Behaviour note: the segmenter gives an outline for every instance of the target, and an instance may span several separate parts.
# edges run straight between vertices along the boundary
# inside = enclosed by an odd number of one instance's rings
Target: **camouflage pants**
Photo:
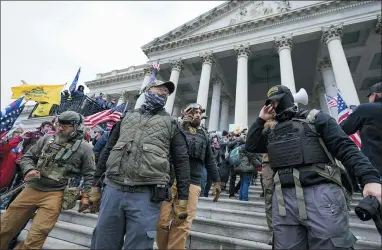
[[[273,178],[275,173],[274,172],[271,168],[269,164],[270,163],[263,163],[262,168],[262,180],[264,189],[265,205],[265,210],[267,222],[269,228],[271,232],[273,231],[272,226],[272,203],[273,185],[274,183]]]

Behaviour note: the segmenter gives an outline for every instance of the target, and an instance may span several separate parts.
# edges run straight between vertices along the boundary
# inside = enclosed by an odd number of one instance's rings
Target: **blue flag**
[[[72,83],[69,88],[69,92],[72,93],[75,91],[77,83],[78,83],[79,75],[80,75],[81,67],[78,69],[78,71]]]
[[[21,97],[10,104],[4,109],[6,110],[2,110],[0,113],[0,118],[4,116],[9,113],[15,109],[19,108],[24,98],[24,96]]]
[[[9,113],[6,114],[0,118],[0,133],[3,133],[8,131],[11,130],[15,122],[23,110],[25,105],[25,104],[20,107],[14,108],[11,109]]]

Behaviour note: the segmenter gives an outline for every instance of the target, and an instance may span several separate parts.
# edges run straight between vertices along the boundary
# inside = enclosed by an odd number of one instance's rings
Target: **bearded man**
[[[195,217],[197,205],[201,190],[201,175],[202,167],[205,166],[209,175],[213,182],[212,186],[214,198],[214,202],[218,200],[221,191],[220,184],[220,180],[217,166],[212,149],[208,134],[204,129],[200,127],[202,116],[205,111],[199,104],[192,103],[186,106],[183,112],[184,117],[181,126],[182,131],[186,135],[190,167],[190,183],[189,187],[187,211],[188,216],[186,220],[181,221],[171,215],[176,211],[176,205],[181,198],[178,190],[173,184],[172,191],[172,200],[163,202],[162,204],[160,217],[158,221],[156,242],[159,249],[185,249],[186,240],[190,231],[193,219]]]
[[[73,189],[68,188],[68,184],[77,174],[82,174],[84,179],[84,190],[80,205],[80,211],[87,208],[95,166],[92,155],[93,155],[91,147],[78,132],[78,128],[82,125],[82,118],[80,114],[72,111],[66,111],[61,114],[56,125],[57,131],[55,135],[48,135],[39,139],[33,147],[28,150],[20,160],[20,165],[23,171],[24,179],[28,184],[12,203],[1,217],[0,245],[0,249],[6,249],[11,240],[23,227],[30,218],[33,213],[38,210],[34,218],[25,241],[16,246],[17,249],[41,249],[49,233],[53,228],[62,209],[72,209],[75,205],[76,200]]]

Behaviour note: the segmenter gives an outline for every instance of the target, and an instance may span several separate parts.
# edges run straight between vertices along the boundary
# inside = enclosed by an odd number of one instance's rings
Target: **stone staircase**
[[[228,199],[228,194],[224,190],[218,202],[213,202],[212,197],[204,198],[200,198],[196,217],[193,222],[192,229],[186,247],[191,249],[271,249],[271,246],[266,244],[269,234],[264,211],[264,198],[260,198],[261,188],[259,184],[256,186],[251,186],[249,193],[249,202],[243,202],[236,199]],[[75,209],[62,212],[54,228],[50,234],[44,246],[44,249],[89,249],[93,230],[97,222],[97,215],[91,214],[80,214]],[[372,221],[364,222],[357,218],[354,212],[354,208],[362,198],[360,194],[356,194],[353,200],[352,207],[350,214],[350,223],[352,232],[358,239],[355,249],[381,249],[381,237],[378,233]],[[20,239],[25,239],[30,222],[27,227],[22,233]]]

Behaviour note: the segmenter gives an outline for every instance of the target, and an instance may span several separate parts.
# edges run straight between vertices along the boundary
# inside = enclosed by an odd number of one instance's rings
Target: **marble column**
[[[179,101],[175,100],[172,112],[172,116],[174,116],[179,117],[181,113],[181,103]]]
[[[333,70],[332,65],[329,59],[328,58],[324,58],[324,59],[320,61],[318,65],[318,69],[321,73],[323,78],[325,94],[332,97],[337,97],[337,87],[335,77]],[[333,107],[328,109],[330,115],[335,119],[337,119],[338,113],[337,107]]]
[[[229,107],[230,100],[227,96],[223,96],[221,99],[221,106],[220,123],[220,131],[227,130],[228,132],[228,125]]]
[[[343,25],[331,25],[330,27],[326,27],[322,28],[323,33],[322,36],[322,42],[326,43],[328,48],[337,86],[341,93],[344,100],[348,106],[353,105],[359,105],[360,103],[357,93],[344,51],[342,45],[341,40],[343,33]]]
[[[151,65],[147,65],[144,69],[144,77],[141,88],[141,91],[146,87],[149,82],[149,80],[153,71],[153,69]],[[143,92],[138,98],[135,105],[134,109],[140,108],[143,103],[144,103],[145,99]]]
[[[215,61],[213,57],[212,52],[206,52],[208,53],[201,54],[200,57],[202,61],[202,69],[199,86],[197,98],[197,103],[201,105],[203,109],[207,109],[208,95],[210,81],[212,65]]]
[[[170,81],[172,81],[173,82],[175,86],[175,90],[174,91],[168,98],[165,106],[165,110],[170,114],[172,114],[174,103],[176,95],[177,89],[180,73],[184,66],[181,60],[173,60],[175,61],[171,61],[172,68],[171,72]]]
[[[222,81],[220,77],[216,76],[212,78],[213,90],[211,104],[209,119],[209,123],[208,127],[210,131],[218,131],[219,129],[219,121],[220,105],[221,95]]]
[[[291,36],[282,36],[280,37],[276,37],[274,41],[278,50],[280,65],[281,83],[282,85],[288,87],[291,91],[293,95],[294,93],[295,95],[296,91],[294,76],[293,67],[291,55],[292,45],[293,44]]]
[[[237,76],[236,89],[235,112],[235,124],[239,124],[244,126],[248,126],[248,58],[250,55],[250,50],[248,45],[241,45],[237,47],[236,46],[235,50],[237,57],[238,62],[237,67]]]
[[[331,114],[328,107],[325,95],[326,93],[325,87],[321,84],[318,84],[316,87],[315,91],[319,101],[320,109],[322,111],[328,114]]]

